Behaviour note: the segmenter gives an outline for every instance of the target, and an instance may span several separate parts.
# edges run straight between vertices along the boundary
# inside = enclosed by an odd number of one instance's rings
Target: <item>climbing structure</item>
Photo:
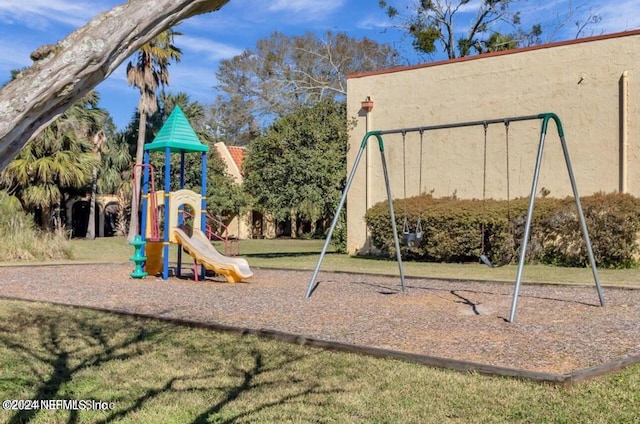
[[[207,177],[207,153],[210,147],[201,143],[181,109],[177,105],[151,144],[145,145],[144,151],[141,235],[143,239],[148,239],[146,272],[151,275],[162,272],[162,279],[169,279],[169,261],[170,243],[178,244],[176,275],[180,275],[183,248],[203,269],[202,274],[205,268],[224,276],[230,282],[238,282],[252,276],[247,261],[241,258],[224,256],[215,250],[202,230],[207,227],[206,195]],[[201,154],[201,175],[200,194],[185,188],[185,156],[189,153]],[[164,190],[154,191],[150,175],[153,168],[150,165],[150,155],[153,151],[164,152]],[[171,192],[171,156],[174,152],[180,155],[179,189]],[[190,207],[193,218],[187,232],[185,224],[185,206]],[[160,234],[154,234],[153,228],[161,222],[163,228]],[[162,218],[155,212],[162,210]]]

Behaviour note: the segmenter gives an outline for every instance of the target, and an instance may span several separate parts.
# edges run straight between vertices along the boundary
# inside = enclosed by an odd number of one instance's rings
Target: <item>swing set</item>
[[[419,206],[418,216],[415,228],[413,232],[409,222],[407,210],[407,182],[406,149],[406,138],[407,130],[402,130],[403,189],[403,227],[401,245],[410,249],[420,247],[425,241],[422,226],[422,206],[420,202]],[[504,266],[510,263],[514,255],[512,242],[512,250],[503,256],[500,262],[496,264],[492,263],[487,254],[485,246],[488,233],[483,220],[481,231],[481,253],[479,257],[480,261],[491,268],[495,268]],[[506,138],[505,141],[506,155],[507,201],[507,221],[510,235],[513,231],[511,221],[510,206],[509,147],[509,122],[506,118],[504,121]],[[487,121],[483,121],[484,132],[483,149],[483,182],[482,199],[483,211],[486,216],[486,186],[487,164],[487,135],[489,125]],[[419,147],[419,180],[418,184],[419,190],[422,190],[423,150],[424,138],[424,128],[419,129],[420,136]]]
[[[526,252],[531,228],[532,218],[547,130],[550,120],[555,123],[558,133],[569,177],[592,272],[601,307],[606,306],[582,207],[578,192],[561,121],[555,113],[543,113],[536,115],[520,116],[496,119],[397,129],[372,131],[366,132],[357,154],[318,261],[304,297],[309,298],[317,286],[316,280],[323,260],[338,222],[340,213],[345,204],[348,192],[353,182],[357,169],[370,138],[374,137],[378,142],[390,215],[393,237],[401,284],[402,292],[406,292],[406,284],[400,246],[385,154],[383,136],[401,133],[403,146],[403,166],[406,165],[406,133],[420,132],[420,161],[422,166],[422,154],[424,133],[429,131],[479,126],[484,127],[483,190],[483,209],[486,202],[487,132],[490,125],[501,123],[505,125],[506,140],[507,184],[507,204],[510,200],[509,183],[509,126],[510,122],[541,120],[541,128],[537,154],[527,212],[524,233],[519,254],[518,265],[509,321],[514,323]],[[424,242],[424,237],[419,217],[414,232],[411,231],[408,221],[405,202],[402,243],[408,247],[415,247]],[[514,255],[513,251],[497,264],[492,263],[486,255],[485,246],[486,230],[483,225],[481,237],[481,250],[480,261],[492,268],[508,264]],[[403,172],[404,195],[406,199],[406,166]],[[510,209],[508,206],[507,218],[511,227]],[[422,183],[422,169],[420,169],[420,187]]]
[[[406,187],[407,187],[406,180],[406,131],[402,131],[403,162],[403,175],[404,205],[402,242],[405,247],[413,248],[418,247],[424,242],[421,220],[421,210],[419,211],[414,233],[412,232],[408,221],[407,207],[406,200],[407,196]],[[422,169],[423,145],[424,131],[420,131],[420,156],[419,179],[419,190],[422,186]]]
[[[509,158],[509,119],[504,119],[505,131],[506,175],[507,224],[509,236],[513,235],[513,224],[511,219],[510,206],[510,181]],[[514,250],[513,241],[511,244],[511,250],[504,255],[499,263],[495,264],[488,258],[485,246],[488,235],[485,227],[485,223],[483,220],[481,234],[481,254],[479,258],[482,263],[492,268],[502,267],[508,264],[512,261],[514,254]],[[487,164],[487,137],[489,124],[486,120],[483,123],[484,132],[483,147],[483,178],[482,203],[483,211],[486,215],[486,186]]]

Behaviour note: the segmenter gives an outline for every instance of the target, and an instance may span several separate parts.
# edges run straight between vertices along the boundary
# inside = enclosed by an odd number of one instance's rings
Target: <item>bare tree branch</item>
[[[130,0],[125,3],[99,15],[55,45],[39,49],[31,55],[36,62],[0,90],[0,171],[6,166],[29,140],[37,134],[76,100],[80,98],[109,76],[129,56],[159,33],[192,16],[218,10],[230,0]]]

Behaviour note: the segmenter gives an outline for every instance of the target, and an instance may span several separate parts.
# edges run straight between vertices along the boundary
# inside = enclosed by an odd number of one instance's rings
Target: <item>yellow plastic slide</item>
[[[236,283],[249,278],[253,275],[246,260],[242,258],[227,257],[219,253],[211,243],[204,233],[198,229],[193,229],[193,234],[190,238],[181,228],[173,228],[172,230],[178,242],[195,261],[201,264],[207,269],[225,277],[229,283]]]

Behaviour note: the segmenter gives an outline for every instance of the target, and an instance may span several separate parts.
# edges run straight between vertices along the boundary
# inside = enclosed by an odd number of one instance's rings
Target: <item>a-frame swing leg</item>
[[[402,293],[406,292],[406,284],[404,274],[399,241],[394,209],[391,192],[387,166],[385,157],[384,148],[381,136],[377,135],[380,151],[387,196],[388,200],[391,221],[397,260],[401,282]]]
[[[321,265],[331,240],[332,235],[338,222],[340,214],[345,204],[348,192],[351,186],[361,159],[366,147],[368,140],[371,136],[375,136],[378,142],[380,151],[382,164],[389,207],[397,259],[401,281],[402,292],[406,292],[406,286],[396,223],[395,218],[395,214],[392,200],[388,173],[384,151],[384,146],[381,134],[378,132],[368,132],[364,137],[357,155],[335,214],[324,244],[317,264],[304,297],[309,299],[315,288],[316,279]]]
[[[549,120],[553,119],[556,124],[567,168],[583,234],[593,275],[601,306],[605,306],[605,302],[594,257],[591,243],[587,227],[572,168],[561,122],[557,115],[551,113],[539,115],[542,120],[541,132],[533,179],[526,219],[525,228],[520,250],[516,280],[509,321],[514,323],[517,306],[518,298],[526,252],[529,239],[535,199],[541,164],[546,134]]]

